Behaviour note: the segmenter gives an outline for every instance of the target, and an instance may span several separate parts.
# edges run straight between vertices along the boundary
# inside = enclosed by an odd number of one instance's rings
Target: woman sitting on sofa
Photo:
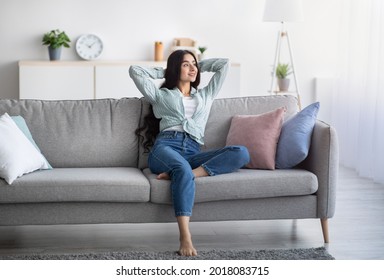
[[[228,67],[228,59],[207,59],[198,63],[193,53],[186,50],[177,50],[168,57],[166,70],[160,67],[146,68],[139,66],[131,66],[129,72],[138,89],[152,106],[152,113],[146,117],[146,123],[141,130],[146,130],[147,141],[143,145],[147,147],[152,146],[147,163],[152,173],[158,174],[157,179],[170,179],[173,205],[180,232],[180,242],[179,255],[191,256],[198,255],[193,245],[189,226],[189,222],[194,202],[195,188],[195,178],[205,176],[212,176],[232,172],[242,167],[249,162],[249,152],[244,146],[228,146],[221,149],[201,152],[200,147],[203,143],[204,131],[213,100],[218,93],[224,81]],[[199,89],[200,73],[207,71],[215,73],[206,87]],[[164,79],[166,80],[159,89],[151,79]],[[155,116],[158,121],[152,122],[150,115]]]

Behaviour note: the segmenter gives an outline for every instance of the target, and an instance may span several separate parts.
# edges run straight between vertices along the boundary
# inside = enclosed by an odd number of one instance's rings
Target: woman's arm
[[[152,103],[156,102],[157,96],[159,89],[151,79],[160,79],[164,78],[164,69],[160,67],[150,68],[146,68],[141,66],[133,65],[129,67],[129,74],[138,89],[149,102]]]
[[[208,92],[206,93],[213,96],[213,98],[216,96],[221,88],[226,76],[228,69],[229,65],[229,61],[228,59],[220,58],[212,58],[214,59],[209,59],[203,60],[198,63],[199,67],[201,73],[206,72],[215,72],[208,84],[204,89]]]

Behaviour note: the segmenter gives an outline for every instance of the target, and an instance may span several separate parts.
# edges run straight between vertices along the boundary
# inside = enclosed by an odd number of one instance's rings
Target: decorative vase
[[[288,91],[290,82],[290,79],[285,78],[283,79],[278,79],[278,81],[279,91],[284,92]]]
[[[163,55],[164,54],[163,49],[163,43],[159,41],[156,41],[155,44],[155,49],[154,60],[157,61],[162,61],[164,60]]]
[[[52,48],[50,45],[48,48],[49,53],[49,57],[51,61],[61,60],[60,59],[61,55],[61,51],[62,47],[56,48]]]

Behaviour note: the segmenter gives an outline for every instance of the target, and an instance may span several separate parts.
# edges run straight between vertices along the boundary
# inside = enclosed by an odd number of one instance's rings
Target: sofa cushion
[[[21,116],[11,116],[11,117],[18,127],[28,139],[35,147],[41,154],[41,151],[34,140],[32,135],[23,117]],[[52,167],[46,159],[45,159],[48,166],[48,169],[52,169]]]
[[[276,168],[283,169],[295,167],[307,157],[310,146],[312,134],[320,104],[319,101],[308,106],[286,121],[284,123],[281,132],[280,138],[277,145]]]
[[[0,117],[0,178],[4,178],[8,184],[12,184],[17,178],[22,176],[27,173],[35,171],[39,169],[48,169],[48,165],[45,159],[39,151],[29,140],[7,113],[6,113]]]
[[[238,115],[253,115],[262,114],[276,109],[282,107],[286,107],[285,119],[295,114],[298,111],[297,100],[293,95],[271,95],[269,96],[254,96],[238,98],[232,98],[218,99],[214,100],[208,120],[205,132],[204,143],[204,149],[210,149],[224,147],[226,143],[226,139],[228,134],[231,122],[233,116]]]
[[[51,202],[145,202],[149,201],[149,193],[150,189],[149,182],[140,170],[136,168],[54,168],[56,169],[35,172],[24,176],[15,181],[11,186],[7,185],[4,181],[0,181],[0,203],[28,203]]]
[[[256,169],[264,169],[275,170],[275,160],[277,144],[280,135],[285,109],[282,107],[275,110],[263,114],[255,115],[237,115],[232,118],[230,129],[227,138],[226,145],[240,145],[244,146],[248,149],[250,156],[250,161],[245,167]]]
[[[48,101],[34,100],[0,100],[0,115],[6,112],[10,115],[21,115],[25,120],[37,144],[48,161],[54,168],[63,167],[69,168],[74,167],[137,167],[138,157],[138,143],[135,131],[139,123],[141,111],[141,101],[136,98],[117,99]]]
[[[313,194],[317,191],[318,187],[317,177],[309,171],[297,169],[287,170],[259,170],[242,169],[233,173],[209,177],[203,177],[195,179],[196,185],[195,203],[225,200],[252,199],[259,198],[281,197],[288,196],[297,196]],[[144,173],[150,181],[151,195],[150,201],[154,203],[165,204],[171,203],[170,180],[160,180],[156,179],[156,175],[152,174],[149,169],[145,169]]]

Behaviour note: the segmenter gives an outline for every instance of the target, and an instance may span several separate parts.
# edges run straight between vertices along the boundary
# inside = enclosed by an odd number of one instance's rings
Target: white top
[[[192,117],[196,110],[198,103],[197,99],[192,97],[183,97],[182,100],[183,101],[185,118],[188,119],[192,118]],[[170,130],[174,131],[178,131],[185,132],[182,125],[176,125],[178,126],[173,126],[166,129],[164,130],[166,131],[170,131]]]

